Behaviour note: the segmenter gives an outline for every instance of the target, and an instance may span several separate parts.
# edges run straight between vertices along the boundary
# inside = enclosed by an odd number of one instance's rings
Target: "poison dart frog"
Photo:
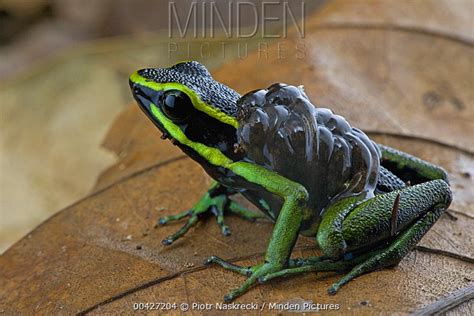
[[[162,138],[169,139],[187,155],[199,163],[214,180],[207,192],[189,211],[159,219],[161,225],[187,217],[185,225],[174,234],[163,240],[163,244],[169,245],[182,236],[206,214],[213,214],[224,235],[231,233],[224,221],[225,214],[230,211],[252,221],[260,217],[229,198],[239,192],[274,222],[274,227],[263,262],[254,266],[241,267],[213,255],[205,263],[215,263],[226,269],[245,275],[247,279],[242,285],[224,296],[224,301],[230,301],[243,294],[254,284],[266,282],[274,278],[314,271],[345,271],[345,275],[328,289],[328,294],[334,294],[344,285],[359,275],[379,269],[397,265],[419,241],[451,203],[452,197],[447,174],[442,168],[398,150],[372,141],[363,131],[350,125],[346,119],[328,109],[313,105],[302,87],[276,83],[265,89],[254,90],[242,96],[230,88],[214,80],[206,67],[194,60],[176,64],[168,68],[153,68],[136,71],[130,77],[129,82],[133,95],[141,109],[163,134]],[[323,254],[317,257],[289,258],[299,234],[314,237]]]

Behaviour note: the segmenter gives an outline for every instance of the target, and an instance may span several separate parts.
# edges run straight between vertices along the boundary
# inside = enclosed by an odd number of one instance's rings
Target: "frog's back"
[[[261,165],[305,186],[310,196],[309,206],[311,213],[303,225],[302,230],[317,226],[326,206],[343,197],[362,194],[371,195],[377,183],[380,155],[378,148],[361,130],[351,127],[343,117],[334,114],[328,109],[314,107],[300,88],[276,83],[267,90],[254,91],[242,97],[239,101],[239,115],[240,127],[238,131],[239,144],[247,151],[247,159]]]

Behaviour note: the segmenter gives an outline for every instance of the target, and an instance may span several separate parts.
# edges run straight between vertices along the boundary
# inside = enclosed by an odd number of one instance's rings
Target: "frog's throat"
[[[194,108],[200,111],[205,113],[209,116],[214,118],[221,122],[232,126],[237,129],[239,125],[237,120],[231,116],[228,115],[216,108],[202,101],[198,95],[193,90],[182,84],[174,82],[164,83],[160,83],[152,81],[143,77],[136,72],[135,72],[129,77],[132,82],[157,91],[164,91],[172,89],[178,90],[186,93],[191,100]]]
[[[172,137],[181,144],[186,146],[192,149],[197,152],[200,156],[204,158],[210,163],[217,166],[227,167],[231,165],[233,161],[222,153],[221,151],[215,148],[207,146],[201,143],[190,141],[180,128],[176,125],[161,112],[155,104],[150,103],[150,107],[151,113],[163,126],[168,133]]]

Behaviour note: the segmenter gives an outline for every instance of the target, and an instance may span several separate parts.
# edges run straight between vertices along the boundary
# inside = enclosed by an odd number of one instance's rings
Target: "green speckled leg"
[[[261,278],[267,275],[275,273],[285,268],[288,264],[291,252],[297,239],[302,219],[302,207],[307,204],[308,194],[305,188],[299,184],[289,180],[269,170],[259,166],[242,162],[238,162],[228,166],[231,170],[248,181],[257,184],[261,186],[270,192],[278,195],[283,198],[284,202],[279,215],[276,221],[263,263],[250,267],[240,267],[225,261],[215,256],[208,259],[206,263],[216,263],[229,270],[243,274],[249,277],[240,287],[233,290],[223,297],[225,301],[230,301],[243,294],[254,284]]]
[[[448,183],[448,177],[446,172],[442,167],[435,165],[409,154],[382,144],[378,144],[382,154],[382,165],[404,181],[413,184],[421,183],[432,180],[441,179]]]
[[[210,187],[208,191],[196,204],[192,209],[183,212],[176,215],[167,216],[159,219],[158,224],[163,225],[173,221],[179,220],[185,217],[189,217],[186,223],[175,233],[169,236],[161,242],[165,245],[169,245],[182,236],[194,225],[198,222],[199,218],[209,213],[213,214],[216,217],[217,223],[221,228],[222,234],[226,236],[230,234],[230,230],[224,222],[224,213],[226,209],[250,221],[254,221],[262,216],[244,208],[228,198],[230,194],[236,193],[230,191],[216,182],[214,182]]]
[[[343,217],[337,216],[340,210],[334,209],[328,210],[323,219],[317,237],[319,243],[324,253],[330,255],[344,256],[342,260],[354,260],[355,265],[350,272],[337,282],[327,291],[332,295],[342,286],[352,279],[362,274],[398,264],[409,251],[417,244],[450,204],[452,197],[451,191],[447,183],[443,180],[434,180],[408,187],[401,190],[379,195],[355,207]],[[385,243],[389,245],[373,251],[369,257],[361,262],[357,258],[357,253],[364,249],[372,249]]]
[[[433,209],[420,219],[416,221],[414,225],[402,232],[400,234],[389,246],[376,252],[365,261],[356,265],[352,270],[334,284],[328,289],[328,293],[332,295],[336,293],[340,288],[351,280],[365,273],[384,268],[397,265],[420,240],[433,225],[440,216],[447,206],[445,205],[436,205]]]
[[[356,206],[349,200],[336,204],[326,212],[317,235],[318,242],[326,256],[290,260],[289,268],[266,276],[259,281],[264,282],[274,278],[315,271],[339,271],[350,270],[346,275],[328,289],[328,294],[334,294],[345,284],[356,277],[362,274],[398,264],[402,259],[420,240],[436,221],[451,202],[451,192],[448,185],[442,180],[436,180],[377,196]],[[396,229],[394,234],[392,228],[392,217],[394,213],[394,203],[400,193],[399,203],[396,212]],[[363,253],[363,249],[376,249],[368,252]]]

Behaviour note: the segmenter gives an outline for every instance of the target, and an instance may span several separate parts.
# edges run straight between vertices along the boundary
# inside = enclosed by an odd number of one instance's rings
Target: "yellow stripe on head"
[[[233,126],[234,128],[238,128],[239,125],[237,120],[234,117],[230,116],[216,108],[202,101],[195,91],[183,84],[175,82],[159,83],[141,76],[138,72],[134,72],[130,77],[130,80],[134,83],[136,83],[148,88],[152,89],[156,91],[177,90],[181,91],[187,94],[191,101],[194,108],[200,111],[205,113],[223,123]]]

